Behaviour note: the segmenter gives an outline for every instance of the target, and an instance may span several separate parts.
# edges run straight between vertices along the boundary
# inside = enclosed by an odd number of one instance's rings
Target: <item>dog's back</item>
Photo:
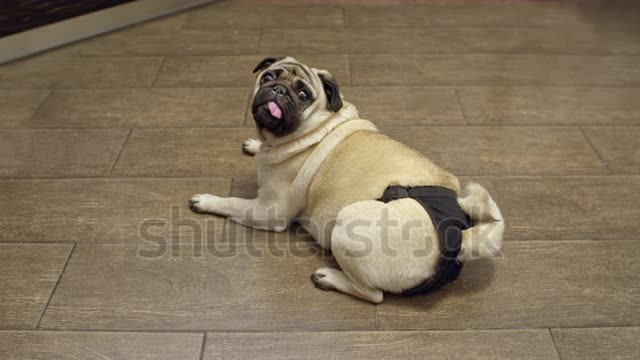
[[[310,220],[316,229],[308,229],[321,245],[329,247],[329,236],[332,229],[331,224],[340,210],[346,206],[362,200],[374,200],[380,198],[388,185],[415,186],[433,185],[447,187],[459,193],[459,183],[456,177],[439,167],[416,151],[401,143],[379,132],[373,131],[359,131],[345,139],[333,149],[320,166],[308,190],[306,205],[303,214],[303,224]]]

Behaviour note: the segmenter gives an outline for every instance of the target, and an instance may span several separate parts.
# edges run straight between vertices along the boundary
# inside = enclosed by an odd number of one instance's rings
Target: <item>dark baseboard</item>
[[[114,30],[140,22],[213,1],[214,0],[136,0],[123,3],[80,15],[65,18],[46,25],[37,26],[28,30],[15,33],[0,38],[0,64],[11,61],[76,41]],[[39,3],[50,3],[47,1],[39,1]],[[70,14],[74,12],[69,10],[65,14]],[[110,1],[104,1],[105,5]]]
[[[42,26],[51,24],[78,16],[87,14],[137,0],[64,0],[52,1],[30,0],[8,0],[6,1],[0,1],[0,37],[2,37],[33,29]]]

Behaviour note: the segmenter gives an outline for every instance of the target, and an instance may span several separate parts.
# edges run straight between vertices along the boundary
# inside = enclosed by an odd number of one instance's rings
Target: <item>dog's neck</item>
[[[322,141],[332,130],[348,121],[360,119],[356,107],[349,103],[345,102],[343,108],[339,111],[335,113],[327,112],[328,117],[323,113],[316,116],[298,129],[293,133],[284,137],[264,136],[265,148],[257,155],[261,161],[272,164],[280,163],[309,149]]]

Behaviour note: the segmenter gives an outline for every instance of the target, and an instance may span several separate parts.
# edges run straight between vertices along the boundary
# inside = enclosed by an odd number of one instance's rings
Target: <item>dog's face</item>
[[[311,68],[290,57],[284,58],[266,58],[254,69],[254,73],[258,73],[252,106],[252,112],[258,129],[268,131],[278,137],[287,135],[299,128],[301,124],[315,113],[325,111],[337,112],[342,106],[342,102],[337,83],[328,72]]]

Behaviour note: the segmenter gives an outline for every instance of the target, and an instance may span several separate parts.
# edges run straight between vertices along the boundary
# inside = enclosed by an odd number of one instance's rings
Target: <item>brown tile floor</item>
[[[0,67],[0,319],[0,359],[297,359],[308,358],[559,359],[636,359],[640,351],[640,225],[640,30],[638,5],[624,1],[408,0],[275,0],[223,1],[82,42]],[[457,283],[431,296],[407,299],[391,295],[380,307],[314,288],[308,278],[314,268],[333,262],[297,229],[276,235],[225,224],[223,220],[191,213],[185,204],[190,194],[202,191],[250,196],[255,193],[254,166],[240,151],[240,142],[253,133],[247,112],[253,67],[264,55],[286,54],[334,72],[347,98],[380,127],[466,179],[479,179],[493,192],[509,223],[503,255],[495,260],[470,263]]]

